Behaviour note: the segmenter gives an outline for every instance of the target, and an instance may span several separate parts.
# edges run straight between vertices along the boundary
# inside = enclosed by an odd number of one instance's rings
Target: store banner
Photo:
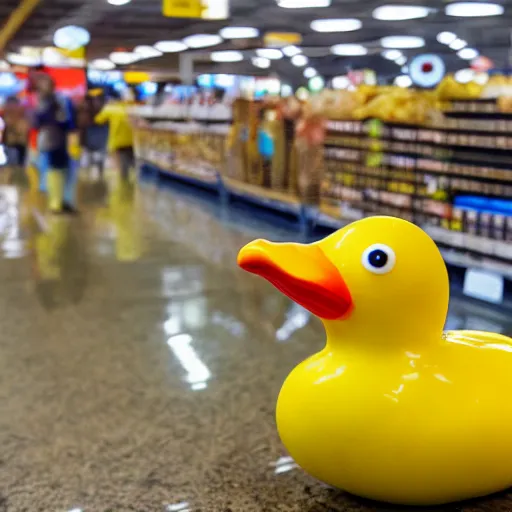
[[[204,8],[205,8],[201,0],[163,0],[163,15],[167,17],[186,18],[202,18]]]

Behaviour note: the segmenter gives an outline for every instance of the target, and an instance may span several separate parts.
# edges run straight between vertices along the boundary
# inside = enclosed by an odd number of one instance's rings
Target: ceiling
[[[304,53],[310,57],[310,63],[322,76],[329,77],[344,74],[350,69],[371,68],[381,75],[390,77],[400,73],[400,66],[381,57],[380,38],[391,35],[418,35],[426,40],[426,48],[403,51],[408,58],[420,53],[431,52],[442,56],[449,70],[454,71],[468,66],[467,62],[460,59],[454,51],[436,41],[436,35],[444,30],[454,32],[479,51],[493,60],[498,68],[504,68],[508,65],[512,16],[512,0],[497,1],[505,7],[505,15],[483,18],[457,18],[444,15],[444,1],[389,1],[395,4],[425,5],[434,10],[427,18],[395,22],[381,21],[372,18],[372,10],[387,2],[372,0],[332,0],[331,7],[311,9],[285,9],[278,7],[275,0],[231,0],[231,19],[223,21],[212,21],[165,18],[162,14],[162,0],[135,0],[124,6],[112,6],[104,0],[42,0],[9,44],[8,49],[16,51],[23,45],[36,46],[51,44],[53,34],[57,28],[70,24],[85,26],[91,32],[91,43],[88,49],[88,58],[107,57],[110,52],[120,47],[130,49],[138,45],[151,45],[160,40],[180,39],[194,33],[217,33],[223,26],[254,26],[263,33],[267,31],[296,31],[302,33]],[[195,66],[195,71],[246,74],[262,74],[274,73],[295,84],[306,81],[302,75],[303,70],[292,65],[288,58],[272,62],[271,70],[260,70],[251,64],[252,50],[262,46],[261,40],[228,41],[207,50],[232,49],[245,49],[247,58],[242,62],[230,64],[212,64],[203,52]],[[363,24],[362,30],[339,33],[316,33],[310,27],[311,20],[321,18],[341,18],[359,18]],[[179,68],[179,55],[167,54],[162,57],[141,62],[136,66],[178,73]],[[365,45],[370,52],[362,57],[341,57],[330,54],[329,47],[338,43],[357,43]],[[0,23],[19,4],[14,0],[3,0],[0,5]]]

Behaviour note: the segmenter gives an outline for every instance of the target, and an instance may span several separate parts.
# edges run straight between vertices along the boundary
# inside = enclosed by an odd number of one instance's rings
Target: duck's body
[[[309,473],[332,485],[361,496],[394,503],[423,505],[445,503],[489,494],[512,486],[512,399],[512,339],[497,334],[468,331],[442,332],[447,309],[449,291],[446,269],[438,250],[430,238],[417,227],[399,219],[374,217],[356,223],[314,245],[252,243],[241,251],[239,262],[243,268],[262,275],[282,291],[323,319],[327,334],[326,348],[297,366],[285,381],[277,404],[277,422],[280,435],[293,458]]]
[[[281,438],[298,464],[321,480],[358,495],[387,502],[413,504],[429,504],[444,503],[484,495],[512,486],[512,438],[510,434],[512,423],[512,370],[512,346],[509,338],[497,335],[468,332],[449,333],[431,351],[418,354],[406,350],[399,354],[366,352],[360,347],[335,350],[329,347],[300,364],[288,377],[280,394],[277,407],[277,423]]]

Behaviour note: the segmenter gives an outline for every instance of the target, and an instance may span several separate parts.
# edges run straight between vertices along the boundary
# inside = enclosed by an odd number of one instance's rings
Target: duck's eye
[[[389,246],[382,244],[374,244],[366,249],[363,254],[362,259],[363,266],[372,273],[379,274],[384,274],[389,272],[394,268],[396,259],[394,251]]]

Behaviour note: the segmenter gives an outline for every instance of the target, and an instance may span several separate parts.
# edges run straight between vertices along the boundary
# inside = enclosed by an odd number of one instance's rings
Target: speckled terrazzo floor
[[[265,228],[234,214],[230,219],[214,207],[183,194],[147,184],[136,192],[127,187],[116,192],[107,207],[101,186],[82,185],[82,216],[73,219],[40,217],[27,195],[7,186],[0,189],[0,256],[0,512],[125,512],[259,512],[395,511],[407,509],[370,503],[327,488],[298,470],[280,445],[273,418],[275,400],[282,381],[295,364],[322,346],[321,324],[262,282],[236,269],[233,261],[238,248]],[[454,301],[450,320],[453,327],[494,328],[510,333],[512,325],[504,315]],[[436,509],[455,511],[512,511],[512,495]],[[267,236],[289,236],[273,229]]]

